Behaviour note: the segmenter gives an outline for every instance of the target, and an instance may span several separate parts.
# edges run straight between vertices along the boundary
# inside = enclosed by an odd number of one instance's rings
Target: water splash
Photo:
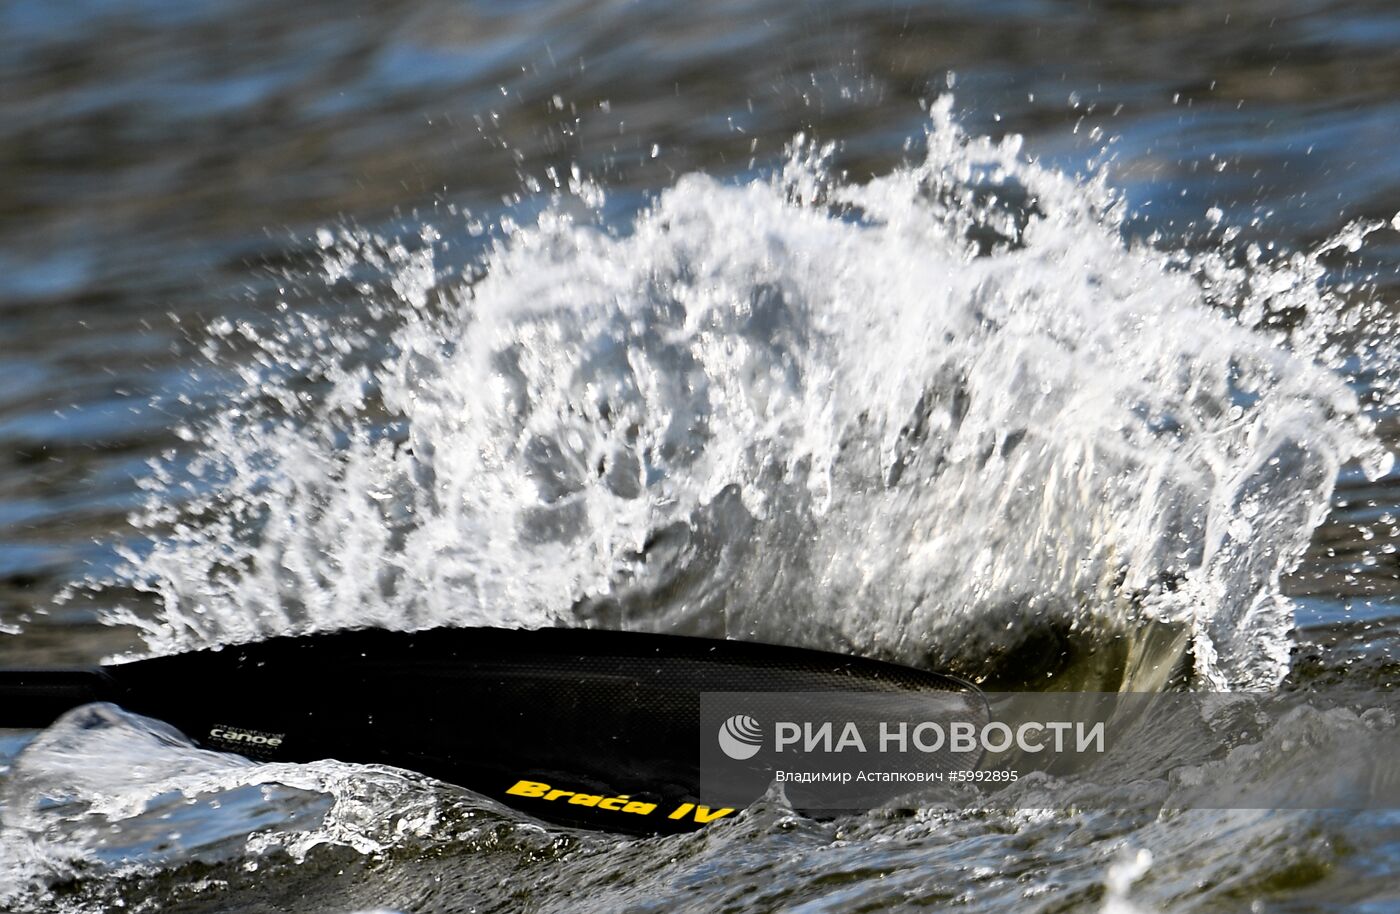
[[[1196,255],[1123,240],[1123,202],[1101,174],[1076,178],[1029,162],[1015,137],[999,142],[964,135],[945,101],[934,106],[925,159],[861,185],[828,172],[824,151],[799,140],[780,175],[738,184],[689,174],[623,227],[604,222],[602,190],[575,175],[527,225],[502,216],[488,250],[465,272],[438,266],[451,244],[430,228],[410,245],[356,231],[322,232],[327,286],[358,304],[340,313],[294,312],[274,330],[217,322],[207,354],[237,371],[243,386],[214,421],[185,433],[201,447],[198,460],[156,468],[151,508],[135,520],[152,541],[132,555],[120,582],[158,595],[158,615],[119,610],[111,620],[138,627],[156,652],[302,630],[362,626],[605,624],[838,646],[974,672],[1047,629],[1094,646],[1162,622],[1184,632],[1201,677],[1217,687],[1273,684],[1286,668],[1291,607],[1278,586],[1324,515],[1339,467],[1357,458],[1374,474],[1389,468],[1342,370],[1347,352],[1335,334],[1369,319],[1324,282],[1323,251],[1281,258],[1219,245]]]
[[[1144,849],[1138,849],[1134,852],[1126,852],[1118,861],[1111,865],[1105,878],[1106,895],[1102,909],[1103,914],[1149,914],[1148,910],[1130,901],[1128,895],[1133,884],[1144,876],[1151,867],[1152,853]]]
[[[397,770],[327,761],[310,764],[260,764],[237,756],[197,749],[183,735],[161,723],[102,703],[76,708],[34,738],[12,762],[0,787],[0,847],[10,865],[0,875],[0,900],[9,910],[46,901],[53,887],[103,873],[126,875],[157,872],[194,861],[206,866],[239,861],[249,870],[275,852],[301,863],[313,849],[331,844],[371,856],[406,841],[426,839],[439,824],[438,796],[430,781]]]

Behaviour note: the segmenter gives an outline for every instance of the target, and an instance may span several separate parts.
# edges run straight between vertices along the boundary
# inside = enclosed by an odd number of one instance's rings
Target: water
[[[1272,3],[1066,8],[1053,4],[586,4],[348,6],[88,4],[61,12],[22,1],[2,11],[0,190],[0,662],[67,663],[350,625],[567,624],[654,629],[809,644],[953,670],[999,687],[1157,689],[1173,673],[1194,689],[1392,683],[1397,612],[1395,275],[1400,262],[1393,57],[1400,19],[1386,4]],[[1128,816],[1089,812],[881,813],[820,824],[791,815],[776,798],[724,827],[681,838],[633,841],[545,828],[466,792],[398,772],[343,765],[267,766],[193,749],[158,724],[102,707],[2,743],[0,896],[11,910],[177,907],[184,910],[840,910],[949,905],[981,910],[1389,910],[1400,837],[1394,815],[1249,811]]]

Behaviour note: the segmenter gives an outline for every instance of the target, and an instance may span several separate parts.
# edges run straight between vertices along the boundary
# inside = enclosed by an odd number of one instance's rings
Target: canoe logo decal
[[[213,726],[208,735],[208,742],[221,748],[247,755],[269,755],[282,746],[286,734],[255,730],[223,724]]]
[[[726,720],[720,728],[718,736],[719,744],[723,752],[732,759],[740,761],[752,758],[761,749],[762,737],[762,730],[757,720],[747,715],[734,715]]]

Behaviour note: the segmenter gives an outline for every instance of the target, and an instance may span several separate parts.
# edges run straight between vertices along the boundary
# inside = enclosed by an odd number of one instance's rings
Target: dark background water
[[[838,143],[835,164],[857,178],[889,170],[928,120],[921,103],[951,90],[970,133],[1026,135],[1028,154],[1073,171],[1109,152],[1108,174],[1135,209],[1131,230],[1194,242],[1214,207],[1248,239],[1283,248],[1306,248],[1357,217],[1389,220],[1400,208],[1400,8],[1389,2],[1088,2],[803,3],[523,2],[47,2],[14,0],[0,6],[0,623],[23,631],[0,636],[0,663],[86,662],[136,644],[130,633],[96,624],[103,598],[53,604],[63,584],[112,566],[149,459],[188,446],[171,429],[222,381],[194,356],[214,318],[270,320],[293,272],[311,256],[318,226],[352,223],[393,232],[457,205],[490,214],[534,179],[577,166],[609,186],[613,207],[628,209],[690,170],[737,177],[771,167],[797,132]],[[1387,677],[1399,592],[1395,556],[1367,554],[1370,539],[1391,537],[1400,480],[1367,481],[1348,471],[1308,557],[1288,582],[1310,645],[1330,644]],[[1382,233],[1361,254],[1392,300],[1400,240]],[[1378,407],[1384,437],[1396,438],[1396,417]]]

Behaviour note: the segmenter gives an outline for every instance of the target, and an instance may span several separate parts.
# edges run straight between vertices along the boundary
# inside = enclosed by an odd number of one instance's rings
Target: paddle
[[[477,628],[404,632],[357,630],[297,636],[88,669],[0,671],[0,727],[43,727],[69,708],[102,700],[176,726],[200,746],[266,760],[301,762],[328,758],[408,768],[471,789],[544,819],[568,825],[639,834],[688,831],[729,814],[697,805],[700,748],[699,697],[701,692],[966,691],[973,688],[957,679],[877,661],[776,645],[653,634],[571,629],[516,630]]]

